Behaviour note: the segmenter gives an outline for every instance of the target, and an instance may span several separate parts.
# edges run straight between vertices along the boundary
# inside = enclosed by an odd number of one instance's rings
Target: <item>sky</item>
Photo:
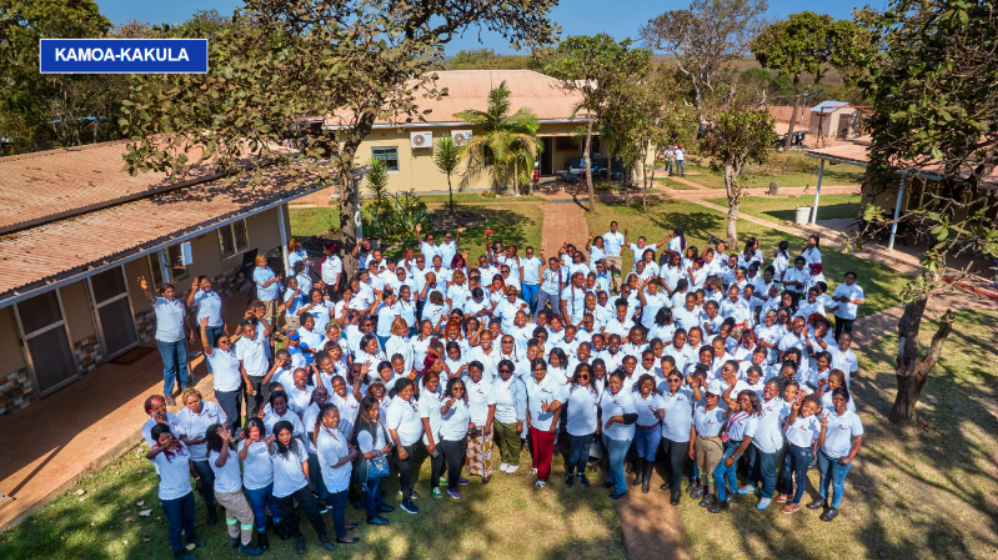
[[[605,32],[619,40],[630,37],[636,39],[639,28],[651,18],[667,10],[684,8],[689,5],[688,0],[562,0],[552,13],[553,19],[562,27],[563,35],[589,35]],[[96,0],[102,12],[116,25],[136,20],[152,24],[164,23],[173,24],[185,21],[197,10],[213,8],[225,16],[243,4],[241,0],[172,0],[168,2],[136,2],[132,0]],[[802,2],[790,0],[770,0],[767,18],[776,20],[796,12],[807,10],[828,14],[839,19],[850,18],[853,9],[868,4],[881,9],[885,0],[843,0],[835,2]],[[508,45],[498,34],[482,33],[480,44],[478,29],[469,29],[463,36],[455,39],[447,46],[447,55],[455,55],[458,51],[486,47],[501,53],[512,52]]]

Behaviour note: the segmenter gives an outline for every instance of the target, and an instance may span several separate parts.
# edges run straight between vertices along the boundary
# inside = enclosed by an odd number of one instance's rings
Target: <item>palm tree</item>
[[[462,148],[456,144],[451,136],[444,136],[436,141],[433,152],[433,160],[436,166],[441,172],[446,174],[448,186],[450,213],[454,215],[453,193],[451,180],[452,174],[456,171],[462,156]]]
[[[505,81],[490,91],[487,109],[483,111],[470,109],[457,113],[456,117],[477,127],[481,132],[473,137],[464,148],[465,155],[470,173],[482,173],[490,164],[493,169],[492,178],[495,191],[498,195],[500,186],[512,184],[515,195],[519,195],[519,183],[529,181],[534,162],[541,148],[536,134],[539,127],[539,120],[529,108],[521,108],[511,115],[507,114],[510,109],[510,92]]]

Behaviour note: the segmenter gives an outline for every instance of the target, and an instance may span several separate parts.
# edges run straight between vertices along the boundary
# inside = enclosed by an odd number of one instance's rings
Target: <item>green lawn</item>
[[[482,193],[462,193],[454,192],[454,203],[477,203],[481,204],[511,202],[536,202],[545,201],[546,199],[540,196],[524,195],[517,197],[509,196],[497,197],[488,197],[482,196]],[[420,199],[427,204],[440,203],[446,204],[449,200],[449,195],[421,195]]]
[[[994,366],[998,359],[994,341],[997,336],[998,312],[968,311],[959,314],[957,325],[924,389],[918,411],[929,425],[917,435],[906,435],[893,428],[886,419],[895,395],[894,357],[897,349],[897,335],[884,337],[858,350],[861,374],[851,383],[865,430],[863,446],[848,476],[840,516],[832,523],[819,522],[817,513],[804,509],[793,515],[780,514],[775,503],[765,512],[754,510],[755,497],[748,497],[725,514],[711,515],[686,496],[678,511],[695,558],[792,558],[815,559],[875,558],[899,559],[998,558],[994,527],[998,506],[995,496],[998,449],[994,436],[998,431],[998,371]],[[817,496],[818,472],[812,469],[805,502]],[[927,345],[935,328],[935,323],[924,324],[920,339]]]
[[[640,235],[646,236],[651,244],[657,242],[675,227],[684,227],[688,242],[696,245],[702,250],[711,236],[723,240],[726,236],[726,217],[723,213],[703,207],[691,202],[677,201],[655,201],[649,203],[649,212],[645,214],[633,207],[628,208],[620,203],[598,203],[594,212],[586,215],[590,233],[596,235],[607,232],[610,221],[617,220],[622,228],[630,228],[632,242]],[[866,290],[866,304],[860,307],[860,317],[900,304],[899,293],[908,279],[886,266],[851,255],[826,250],[822,255],[830,292],[839,284],[847,271],[857,272],[859,284]],[[755,236],[768,259],[781,240],[789,241],[791,255],[799,254],[806,244],[803,238],[740,219],[738,226],[739,240]],[[631,270],[631,251],[624,251],[624,270]]]
[[[674,180],[667,177],[656,177],[655,181],[668,188],[674,190],[697,190],[696,188],[691,186],[680,183]]]
[[[603,479],[596,474],[591,488],[567,488],[559,482],[564,472],[562,455],[556,453],[551,486],[536,492],[529,470],[529,454],[523,450],[521,468],[514,476],[500,473],[497,468],[491,484],[483,487],[477,479],[463,489],[464,500],[431,498],[427,482],[429,462],[424,463],[418,484],[420,515],[410,515],[398,510],[388,515],[390,526],[372,528],[364,524],[364,514],[348,506],[347,521],[362,523],[353,533],[362,540],[357,545],[337,545],[332,554],[319,550],[313,528],[301,517],[309,558],[421,559],[426,558],[476,559],[509,558],[534,559],[574,558],[600,560],[626,559],[616,506],[599,486]],[[0,534],[0,557],[12,560],[43,559],[165,560],[172,557],[167,536],[167,526],[156,492],[156,474],[137,448],[54,501],[16,529]],[[199,534],[209,546],[196,552],[200,558],[236,558],[236,552],[228,548],[224,520],[214,527],[206,527],[203,501],[197,496],[197,521],[202,524]],[[298,558],[291,541],[283,542],[271,533],[271,549],[262,557],[276,560]],[[387,504],[398,505],[397,477],[391,476],[386,486]],[[330,532],[333,528],[330,515],[323,516]],[[150,517],[139,516],[139,510],[151,509]]]
[[[488,220],[484,226],[469,229],[461,235],[459,250],[469,252],[469,257],[475,259],[480,255],[485,254],[484,232],[490,229],[496,231],[491,238],[495,241],[501,241],[505,244],[516,244],[522,250],[529,245],[539,249],[543,219],[543,213],[539,206],[534,204],[507,204],[503,201],[495,203],[483,203],[473,204],[459,203],[454,206],[460,210],[471,210],[485,215]],[[290,213],[290,222],[291,234],[298,239],[304,239],[339,227],[339,211],[334,208],[311,208],[297,209],[291,208]],[[389,252],[389,256],[396,257],[401,256],[401,247]],[[437,203],[430,203],[431,209],[442,207]],[[406,245],[415,246],[416,242],[413,238]]]
[[[741,199],[739,210],[746,214],[778,223],[795,220],[795,207],[800,206],[806,206],[813,207],[814,195],[805,195],[797,197],[777,198],[765,196],[759,196],[745,197]],[[856,218],[859,214],[860,195],[821,195],[818,216],[819,220],[845,218]],[[707,199],[707,201],[718,205],[727,206],[727,198]]]
[[[813,172],[797,172],[781,174],[748,171],[745,175],[745,185],[750,188],[768,188],[771,181],[776,181],[780,187],[815,187],[817,183],[817,169]],[[863,173],[862,168],[843,164],[826,164],[822,181],[823,185],[858,185],[862,183]],[[699,175],[686,175],[687,179],[708,188],[717,189],[724,189],[723,173],[713,171],[707,166],[687,165],[686,171],[696,171]]]

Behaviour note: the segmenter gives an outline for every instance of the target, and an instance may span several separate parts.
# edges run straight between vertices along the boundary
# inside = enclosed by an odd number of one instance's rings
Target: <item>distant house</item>
[[[582,148],[576,133],[586,123],[584,110],[573,116],[581,100],[580,94],[562,89],[560,80],[529,70],[453,70],[438,72],[437,89],[447,88],[447,95],[437,99],[416,97],[420,110],[430,110],[422,122],[400,123],[378,122],[369,136],[361,144],[357,152],[357,164],[364,164],[374,158],[383,160],[389,168],[389,192],[412,189],[419,191],[446,190],[446,177],[437,170],[432,160],[433,143],[441,136],[452,136],[461,143],[480,131],[461,121],[454,115],[468,109],[486,110],[490,91],[505,81],[511,92],[510,114],[523,107],[530,108],[540,121],[539,135],[543,150],[537,162],[540,176],[552,175],[565,168],[568,159],[582,157]],[[491,187],[490,177],[484,175],[468,180],[465,189],[486,189]],[[312,121],[326,128],[334,128],[339,125],[335,116]],[[595,155],[601,153],[599,137],[595,136],[592,151]]]
[[[826,138],[833,138],[843,140],[856,138],[862,135],[862,114],[859,107],[841,101],[827,100],[809,109],[808,131],[815,139],[819,136]]]
[[[206,274],[222,296],[230,292],[245,258],[254,252],[278,257],[289,236],[287,202],[313,192],[313,187],[289,187],[278,170],[264,171],[262,184],[251,186],[244,181],[226,181],[207,171],[186,181],[171,183],[160,173],[128,175],[122,157],[127,143],[121,141],[0,158],[0,333],[0,414],[9,414],[58,389],[151,337],[153,324],[151,306],[137,288],[136,278],[143,275],[152,283],[175,282],[178,295],[187,291],[193,278]]]

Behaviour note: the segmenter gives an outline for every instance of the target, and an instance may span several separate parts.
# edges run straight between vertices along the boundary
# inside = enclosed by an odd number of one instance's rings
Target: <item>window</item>
[[[385,163],[388,171],[391,172],[398,172],[399,168],[398,147],[374,147],[372,150],[372,159],[380,159]]]
[[[248,246],[248,241],[247,228],[245,220],[240,220],[222,227],[218,229],[221,252],[223,257],[229,257],[237,253],[244,251]]]
[[[162,276],[162,269],[160,263],[160,252],[155,252],[148,255],[152,281],[151,285],[155,291],[157,287],[161,285],[165,280]]]
[[[172,281],[174,282],[188,277],[188,268],[183,264],[184,262],[181,246],[181,243],[167,248],[167,255],[171,270]]]

